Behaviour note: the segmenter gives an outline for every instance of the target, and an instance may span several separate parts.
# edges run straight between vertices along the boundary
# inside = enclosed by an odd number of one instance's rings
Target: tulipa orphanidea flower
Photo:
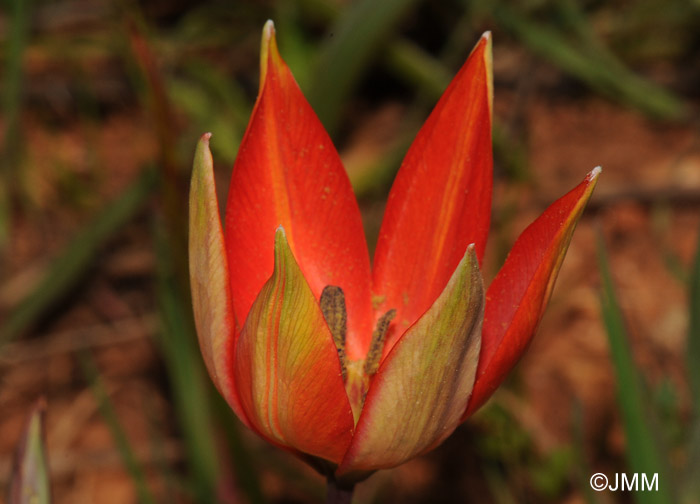
[[[389,196],[372,269],[357,203],[337,152],[278,52],[272,21],[263,30],[259,94],[232,172],[224,225],[220,221],[207,133],[201,139],[196,150],[190,196],[190,272],[195,319],[201,349],[212,379],[242,422],[263,438],[305,459],[333,481],[349,487],[375,470],[396,466],[437,446],[489,398],[521,356],[541,318],[575,226],[594,187],[600,168],[595,169],[575,188],[554,203],[521,234],[491,286],[485,292],[479,270],[489,230],[492,184],[492,73],[490,33],[483,36],[426,121],[404,159]]]

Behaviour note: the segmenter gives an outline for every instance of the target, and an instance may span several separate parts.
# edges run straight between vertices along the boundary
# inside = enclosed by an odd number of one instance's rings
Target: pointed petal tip
[[[274,24],[272,20],[268,20],[264,26],[262,34],[260,60],[260,71],[261,75],[260,82],[260,91],[261,93],[264,85],[270,58],[273,64],[281,62],[281,59],[278,50],[276,41]]]
[[[337,350],[317,302],[287,242],[283,228],[278,226],[275,233],[274,268],[272,275],[264,285],[250,309],[235,350],[233,369],[241,404],[254,429],[272,443],[300,452],[338,463],[350,442],[354,426],[351,408],[345,393]]]
[[[275,28],[274,23],[272,19],[268,19],[265,24],[263,30],[263,37],[268,40],[275,35]]]
[[[602,167],[601,166],[597,166],[588,174],[587,179],[590,182],[596,181],[598,177],[602,171]]]
[[[291,254],[290,246],[286,232],[283,226],[281,225],[276,228],[274,240],[274,247],[276,260],[279,260],[278,255],[282,250],[289,251]]]
[[[492,33],[489,29],[488,31],[486,31],[482,34],[481,38],[487,41],[487,42],[491,42],[492,38]]]
[[[208,177],[213,170],[213,160],[210,148],[209,141],[211,137],[211,133],[204,133],[200,138],[196,146],[192,174],[192,181],[199,177]],[[191,185],[191,197],[193,196],[206,197],[204,193],[198,190],[193,190],[193,188],[199,188],[199,186]]]
[[[209,157],[211,157],[210,150],[210,141],[212,133],[208,132],[201,135],[198,141],[196,146],[195,163],[195,168],[199,165],[201,165],[201,161],[209,161],[206,159],[200,159],[200,163],[196,163],[198,158],[205,154]],[[212,162],[213,165],[213,159]]]

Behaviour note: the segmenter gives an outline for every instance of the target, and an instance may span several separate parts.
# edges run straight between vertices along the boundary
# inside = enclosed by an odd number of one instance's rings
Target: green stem
[[[340,487],[334,479],[328,478],[327,489],[326,504],[350,504],[352,501],[354,486],[346,487]]]

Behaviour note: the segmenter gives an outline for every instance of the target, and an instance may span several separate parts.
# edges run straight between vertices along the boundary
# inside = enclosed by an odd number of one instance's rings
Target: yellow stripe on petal
[[[442,293],[435,302],[400,339],[382,364],[371,384],[353,441],[338,472],[341,478],[351,478],[352,474],[395,466],[434,447],[452,433],[459,423],[473,386],[480,346],[480,338],[484,306],[484,291],[474,246],[470,245]]]
[[[354,421],[344,385],[336,346],[317,302],[297,263],[287,242],[284,231],[280,228],[276,231],[274,273],[262,289],[252,306],[236,347],[236,381],[242,404],[254,428],[271,441],[288,448],[325,459],[338,464],[352,439]]]
[[[201,137],[196,149],[189,198],[189,271],[194,315],[200,348],[208,371],[218,389],[244,423],[248,423],[243,413],[232,382],[232,371],[230,367],[236,331],[229,285],[229,273],[213,173],[213,163],[209,145],[211,134],[207,133]]]

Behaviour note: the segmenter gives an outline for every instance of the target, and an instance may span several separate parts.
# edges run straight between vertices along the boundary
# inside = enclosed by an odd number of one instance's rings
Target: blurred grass
[[[122,35],[132,43],[129,55],[123,47],[117,59],[136,69],[136,81],[129,82],[138,106],[151,115],[160,150],[155,161],[160,175],[159,191],[166,194],[156,219],[157,279],[156,294],[164,326],[158,342],[179,427],[186,446],[188,487],[198,502],[216,502],[226,461],[217,442],[222,428],[240,489],[252,504],[264,502],[254,456],[248,453],[237,429],[240,425],[222,399],[212,393],[195,341],[186,286],[182,284],[184,248],[178,249],[186,218],[183,183],[195,138],[204,131],[213,131],[218,140],[212,145],[217,161],[233,163],[254,99],[257,57],[244,54],[257,43],[264,18],[275,18],[282,53],[325,124],[336,133],[352,113],[349,107],[360,87],[372,79],[370,72],[376,62],[387,68],[394,79],[411,91],[399,137],[350,174],[357,194],[370,198],[385,190],[422,121],[449,82],[484,26],[512,34],[524,48],[611,101],[641,110],[653,117],[676,120],[685,114],[684,104],[672,93],[630,71],[628,64],[610,49],[590,20],[593,13],[614,7],[570,2],[480,3],[468,1],[442,8],[454,13],[440,30],[438,49],[429,49],[406,33],[403,19],[420,17],[430,4],[414,0],[360,1],[345,5],[331,0],[300,0],[256,5],[245,3],[228,7],[208,4],[191,8],[180,17],[156,20],[131,5],[118,12],[136,20]],[[154,169],[147,169],[141,178],[86,225],[59,255],[35,290],[10,314],[0,329],[0,344],[26,331],[78,283],[108,241],[142,208],[156,187]],[[603,303],[615,365],[625,393],[619,397],[630,439],[636,440],[630,457],[648,473],[655,456],[660,468],[663,453],[651,440],[653,429],[642,410],[647,398],[624,338],[624,328],[608,274]],[[21,147],[21,141],[7,139],[20,133],[22,70],[31,3],[14,0],[15,14],[10,26],[3,79],[3,113],[6,126],[5,151]],[[541,494],[551,498],[564,492],[572,455],[564,450],[536,460],[526,478]],[[110,425],[125,462],[145,503],[152,498],[114,411],[100,387],[96,371],[88,366],[105,421]],[[695,407],[700,403],[700,249],[693,276],[688,364]],[[53,33],[42,39],[49,58],[74,50],[78,62],[86,53],[111,58],[116,45],[97,27],[92,35],[93,48]],[[506,125],[493,126],[497,162],[511,178],[528,178],[524,147],[516,145]],[[505,463],[517,469],[534,449],[510,421],[510,457]],[[501,502],[514,502],[507,475],[495,469],[490,475],[493,491]],[[674,2],[675,13],[666,26],[684,22],[692,11]],[[700,467],[700,415],[696,415],[695,462]],[[9,206],[0,208],[0,243],[9,218]],[[282,464],[276,471],[308,484]],[[553,16],[543,21],[536,5],[547,7]],[[644,34],[645,46],[659,39],[652,33]]]
[[[156,504],[156,501],[147,483],[144,470],[133,451],[131,444],[104,386],[100,377],[98,368],[90,353],[83,353],[79,360],[83,374],[91,389],[97,403],[100,414],[106,423],[122,459],[124,466],[134,483],[139,502],[143,504]]]
[[[687,438],[688,463],[684,475],[684,497],[686,501],[697,504],[700,500],[700,480],[698,476],[700,472],[700,231],[699,229],[694,261],[691,273],[688,291],[689,322],[687,344],[687,358],[686,362],[692,401],[692,423]]]
[[[651,407],[646,387],[632,356],[624,321],[615,292],[603,237],[598,235],[598,259],[602,282],[601,305],[602,316],[607,332],[613,366],[617,384],[617,402],[619,406],[626,439],[625,447],[627,462],[629,469],[628,473],[645,474],[651,477],[658,473],[658,491],[635,491],[635,500],[641,504],[665,504],[676,502],[676,488],[673,476],[668,464],[668,455],[662,446],[659,421]]]
[[[21,131],[20,116],[23,100],[23,58],[26,45],[29,26],[29,19],[32,1],[28,0],[7,0],[11,12],[8,39],[6,44],[5,67],[2,84],[2,114],[4,121],[4,136],[2,144],[2,156],[0,156],[0,256],[9,237],[11,216],[10,212],[11,202],[17,190],[16,186],[21,180]]]
[[[200,361],[191,357],[198,354],[193,324],[189,316],[189,305],[184,302],[172,269],[172,260],[169,256],[167,243],[162,232],[163,227],[156,224],[153,229],[156,240],[158,272],[158,282],[157,293],[163,325],[159,340],[159,346],[164,359],[177,419],[186,445],[186,459],[191,479],[191,486],[197,502],[215,502],[219,472],[217,461],[216,444],[213,434],[212,410],[209,399],[209,389],[205,384],[206,374]]]
[[[51,263],[43,277],[24,299],[11,311],[0,327],[0,346],[15,338],[41,319],[51,308],[68,295],[69,291],[83,278],[88,270],[96,261],[104,246],[126,223],[130,221],[143,206],[154,187],[155,178],[153,170],[145,169],[139,178],[128,187],[114,201],[107,204],[93,219],[89,219],[82,229],[72,238]]]
[[[416,4],[418,0],[386,0],[379,2],[372,0],[359,0],[350,4],[328,29],[328,39],[320,49],[308,95],[308,99],[327,130],[333,135],[337,128],[341,112],[347,101],[348,95],[352,92],[370,63],[392,34],[401,18]]]
[[[690,387],[692,395],[694,410],[694,414],[699,427],[700,427],[700,233],[699,231],[694,261],[692,267],[689,284],[689,300],[688,307],[689,317],[687,363]]]
[[[638,366],[634,363],[620,307],[615,295],[610,268],[602,236],[598,238],[599,265],[603,284],[601,301],[603,318],[605,323],[609,340],[613,365],[617,379],[618,401],[622,414],[626,437],[626,456],[631,472],[652,475],[658,472],[658,492],[636,492],[634,501],[642,504],[676,502],[695,504],[699,502],[700,482],[697,477],[700,470],[700,414],[698,410],[698,370],[700,366],[700,355],[698,339],[698,318],[700,311],[700,232],[688,288],[688,308],[689,320],[686,359],[691,395],[692,415],[690,419],[683,415],[678,391],[670,380],[663,380],[651,394],[644,382]],[[676,452],[674,457],[666,446],[669,442]]]
[[[496,22],[517,37],[524,45],[550,62],[556,67],[569,74],[603,95],[638,109],[654,118],[665,119],[680,119],[686,116],[687,112],[682,102],[670,92],[633,73],[612,54],[600,41],[576,2],[567,0],[555,3],[561,22],[557,25],[546,25],[532,20],[504,2],[494,3],[493,14]]]

